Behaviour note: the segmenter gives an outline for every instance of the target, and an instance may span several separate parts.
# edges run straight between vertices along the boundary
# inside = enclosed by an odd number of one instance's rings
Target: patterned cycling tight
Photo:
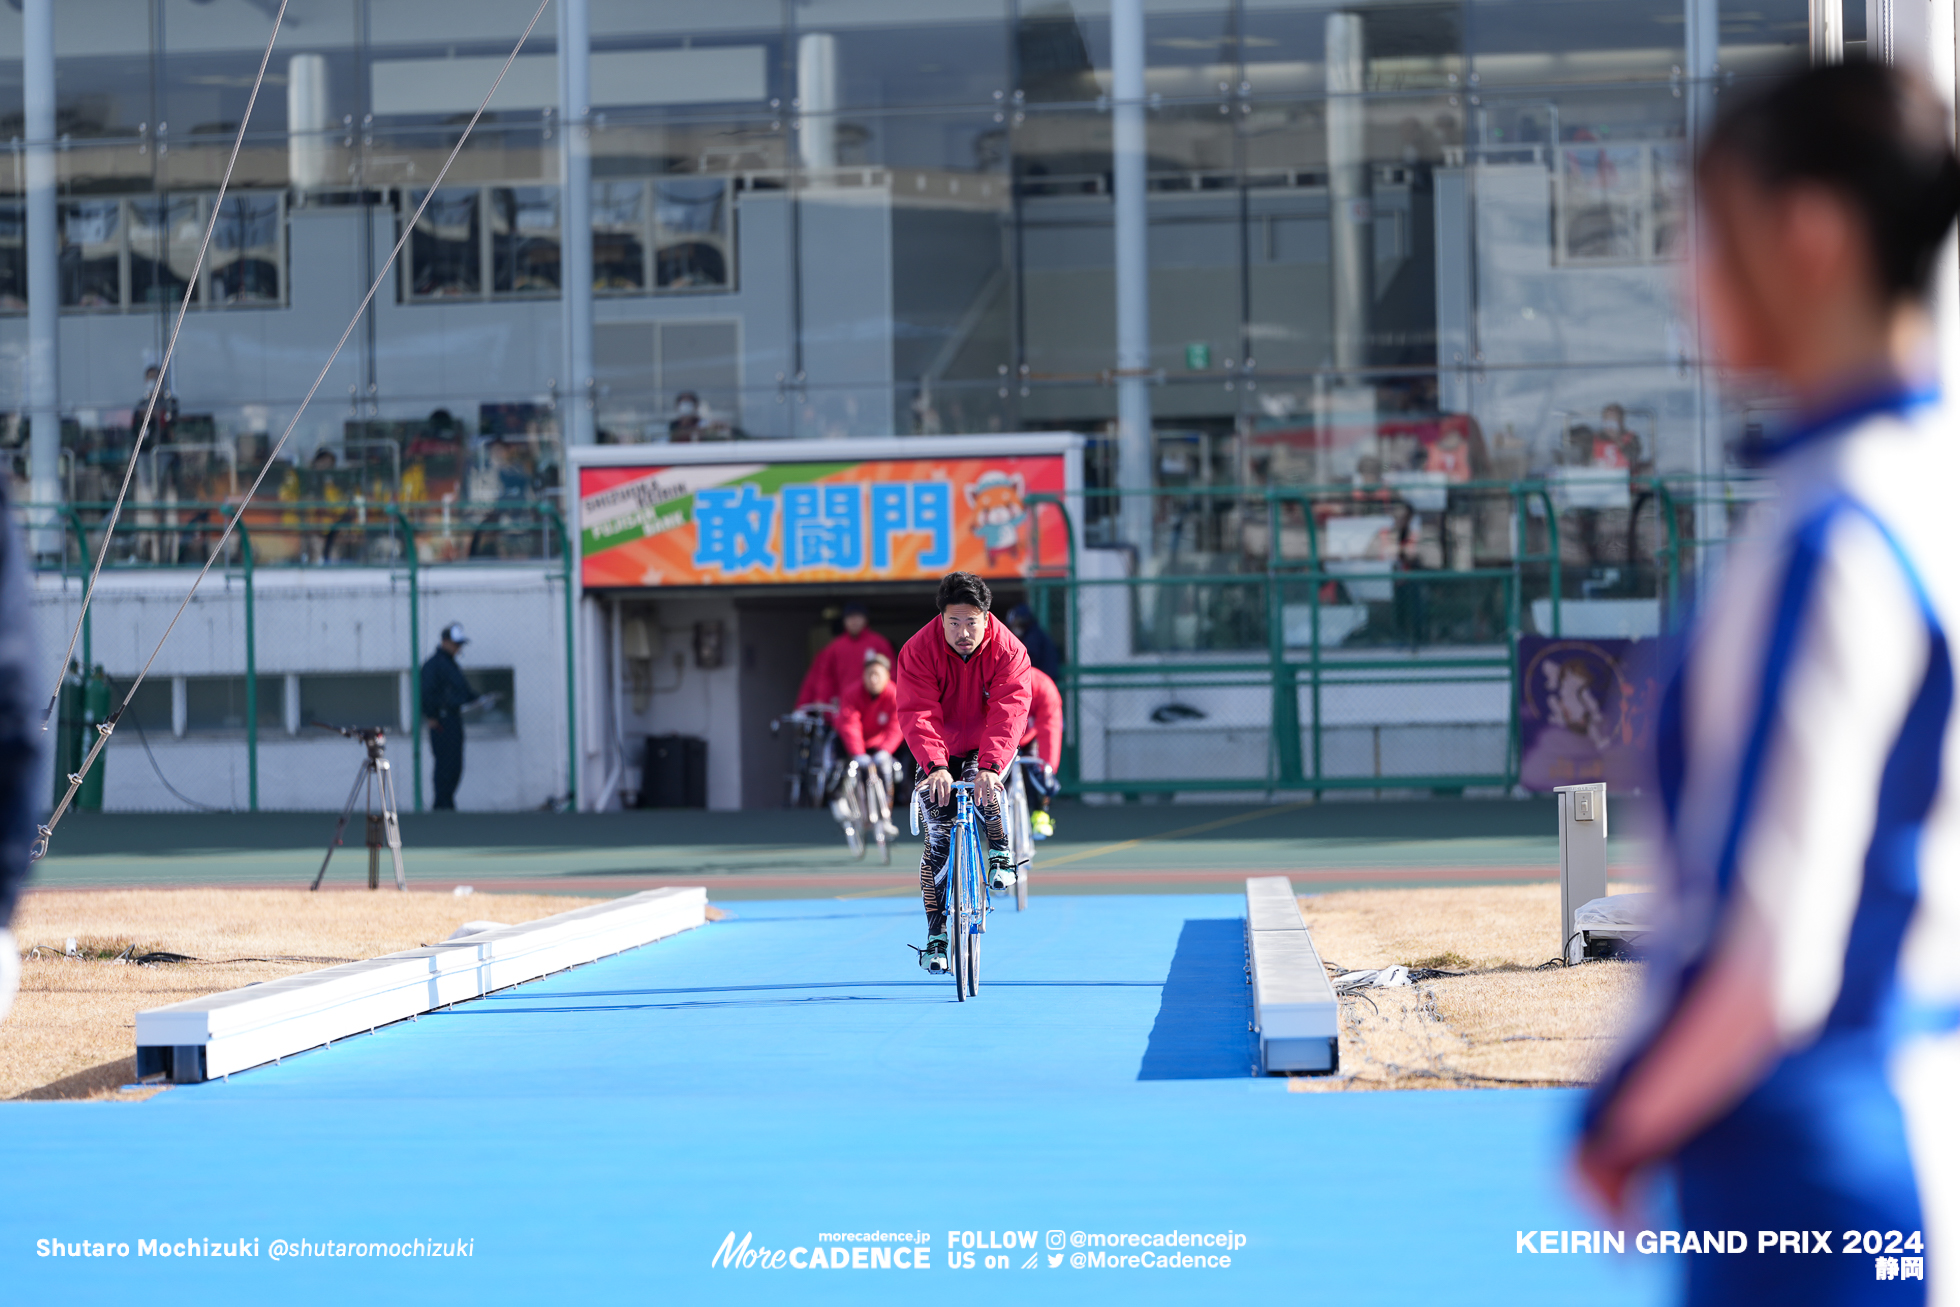
[[[949,858],[951,833],[957,797],[954,793],[944,808],[934,808],[928,797],[922,799],[924,849],[920,878],[922,899],[928,921],[928,934],[945,934],[946,916],[942,877]],[[980,813],[989,849],[996,851],[1005,850],[1009,845],[997,798],[991,806],[981,805]],[[978,772],[977,753],[949,760],[948,769],[956,779],[973,782]],[[916,780],[923,796],[926,774],[922,771]]]

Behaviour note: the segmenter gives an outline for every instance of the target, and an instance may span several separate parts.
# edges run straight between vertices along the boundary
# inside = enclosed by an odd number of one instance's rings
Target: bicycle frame
[[[947,859],[941,873],[945,887],[942,901],[946,908],[949,931],[949,953],[959,1002],[976,995],[980,937],[984,934],[991,905],[986,881],[984,845],[980,835],[979,817],[972,798],[974,786],[971,782],[954,781],[954,814],[950,829]],[[912,827],[914,835],[920,832],[923,782],[913,792]]]
[[[886,777],[875,764],[861,766],[854,758],[842,762],[843,778],[836,791],[845,811],[833,814],[844,828],[847,845],[855,858],[862,859],[873,841],[879,846],[883,863],[890,864],[891,852],[886,825],[891,813],[891,793],[886,784]]]

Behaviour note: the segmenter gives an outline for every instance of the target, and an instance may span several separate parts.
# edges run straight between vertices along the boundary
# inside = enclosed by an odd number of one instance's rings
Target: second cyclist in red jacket
[[[970,781],[987,836],[989,885],[996,889],[1011,888],[1016,877],[1001,816],[1002,776],[1021,743],[1032,698],[1029,657],[1019,640],[990,612],[992,595],[984,580],[971,573],[953,572],[943,578],[936,598],[940,615],[905,643],[897,661],[899,722],[920,770],[925,823],[921,889],[929,936],[919,962],[930,972],[948,970],[945,902],[942,885],[949,854],[954,779]]]

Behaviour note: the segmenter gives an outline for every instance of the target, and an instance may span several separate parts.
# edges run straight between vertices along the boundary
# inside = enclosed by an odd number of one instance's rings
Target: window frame
[[[599,223],[594,203],[593,238],[627,236],[640,242],[640,285],[636,287],[593,287],[593,297],[611,299],[731,295],[739,292],[738,196],[741,190],[740,179],[732,174],[668,174],[595,177],[592,187],[638,186],[637,216],[632,223]],[[446,186],[440,189],[474,194],[477,283],[475,290],[452,294],[427,294],[415,292],[417,269],[412,238],[404,244],[397,286],[397,304],[424,305],[496,302],[547,301],[562,297],[564,282],[562,255],[565,225],[561,184],[528,182]],[[492,219],[493,192],[538,187],[557,191],[557,237],[561,253],[558,290],[496,290],[497,236]],[[725,277],[720,284],[687,286],[658,285],[662,232],[658,219],[658,186],[664,179],[717,181],[722,189],[719,220],[706,236],[724,259]],[[406,187],[396,190],[397,237],[420,203],[420,191]]]
[[[62,315],[103,316],[147,314],[181,302],[174,293],[168,301],[134,301],[133,256],[144,252],[135,249],[134,228],[136,206],[143,202],[195,201],[200,232],[209,223],[217,192],[174,190],[108,197],[63,195],[57,201],[63,250],[71,247],[66,237],[66,215],[71,206],[86,204],[115,204],[117,215],[116,249],[118,302],[90,305],[61,303],[59,311]],[[225,201],[271,200],[275,205],[272,263],[278,280],[278,294],[270,299],[218,299],[214,289],[220,269],[208,251],[190,307],[197,311],[243,311],[291,308],[290,237],[290,207],[285,190],[251,188],[228,190]],[[25,285],[21,286],[20,305],[0,305],[0,316],[24,316],[28,311]],[[25,247],[25,200],[8,200],[6,206],[21,213],[20,249]],[[4,244],[13,248],[17,243],[9,238]]]

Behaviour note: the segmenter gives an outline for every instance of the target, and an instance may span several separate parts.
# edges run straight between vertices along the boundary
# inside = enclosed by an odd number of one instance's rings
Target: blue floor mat
[[[175,1089],[143,1104],[0,1104],[0,1278],[15,1301],[136,1295],[149,1302],[534,1302],[570,1293],[681,1303],[1067,1302],[1214,1303],[1255,1295],[1345,1304],[1649,1304],[1665,1296],[1660,1258],[1520,1255],[1515,1232],[1597,1225],[1567,1194],[1562,1163],[1576,1095],[1560,1090],[1288,1095],[1283,1081],[1253,1077],[1237,896],[1037,897],[1026,914],[998,913],[984,942],[979,999],[956,1004],[949,982],[923,976],[906,946],[924,935],[916,903],[888,900],[743,902],[729,921],[209,1085]],[[463,1257],[272,1257],[273,1242],[390,1245],[419,1240],[467,1247]],[[253,1240],[253,1257],[139,1257],[140,1241]],[[42,1240],[130,1245],[129,1257],[39,1257]],[[1230,1256],[1230,1266],[1110,1266],[1111,1257]],[[750,1266],[711,1265],[729,1238],[748,1241]],[[924,1248],[929,1274],[889,1266]]]

